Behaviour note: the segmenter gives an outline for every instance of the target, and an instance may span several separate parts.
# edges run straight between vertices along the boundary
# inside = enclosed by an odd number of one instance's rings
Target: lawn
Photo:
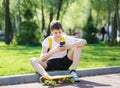
[[[0,42],[0,76],[7,75],[22,74],[27,73],[31,73],[35,72],[31,65],[30,66],[29,59],[32,57],[37,57],[39,58],[41,50],[41,47],[39,46],[21,46],[9,45],[9,46],[4,44],[3,42]],[[78,69],[85,68],[103,67],[112,66],[116,66],[120,65],[120,47],[109,47],[105,44],[101,44],[103,43],[99,44],[87,44],[87,45],[83,47],[81,59],[79,62],[79,64]]]

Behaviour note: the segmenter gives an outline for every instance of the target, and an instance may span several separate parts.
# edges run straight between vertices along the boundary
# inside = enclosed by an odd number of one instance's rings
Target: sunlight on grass
[[[10,45],[8,46],[6,45],[2,42],[0,42],[0,75],[7,75],[20,74],[34,72],[33,68],[32,67],[29,62],[29,59],[32,57],[39,57],[40,55],[41,47],[39,46],[29,47],[31,46],[16,46]]]
[[[0,42],[0,76],[7,75],[22,74],[31,73],[35,72],[31,65],[30,64],[29,60],[31,57],[35,57],[39,58],[41,50],[41,46],[19,46],[9,45],[9,46],[4,44],[3,42]],[[79,62],[78,69],[85,68],[103,67],[112,66],[116,66],[120,65],[120,47],[108,47],[107,45],[103,44],[89,44],[85,46],[84,46],[82,51],[82,55],[80,60]]]
[[[99,45],[90,44],[92,45],[88,45],[83,48],[83,53],[81,57],[81,59],[79,63],[78,69],[81,68],[88,68],[99,67],[114,66],[120,65],[120,51],[119,53],[120,47],[116,46],[118,47],[109,47],[105,45],[97,44]]]

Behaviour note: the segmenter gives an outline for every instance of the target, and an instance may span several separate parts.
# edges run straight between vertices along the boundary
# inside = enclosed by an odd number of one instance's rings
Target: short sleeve
[[[65,40],[67,44],[77,41],[75,40],[77,39],[71,36],[65,36]]]
[[[48,38],[46,38],[42,43],[42,47],[44,47],[48,48]]]

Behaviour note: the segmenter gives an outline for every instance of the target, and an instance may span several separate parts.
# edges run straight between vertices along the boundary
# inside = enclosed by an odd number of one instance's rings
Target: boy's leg
[[[81,55],[81,52],[82,48],[80,47],[75,47],[71,49],[68,54],[68,58],[73,61],[72,65],[72,69],[75,70],[77,69],[79,60]]]
[[[74,50],[73,59],[72,69],[77,69],[80,58],[81,54],[81,48],[77,48],[77,46]]]
[[[72,66],[72,71],[71,69],[70,74],[74,77],[75,81],[80,81],[78,76],[76,72],[76,71],[80,57],[81,53],[81,47],[76,47],[72,49],[71,50],[68,54],[68,58],[73,61]]]
[[[47,66],[46,62],[41,62],[43,61],[36,59],[38,58],[32,58],[31,57],[30,62],[35,70],[40,74],[43,76],[45,75],[49,75],[45,70],[44,68],[48,67]]]

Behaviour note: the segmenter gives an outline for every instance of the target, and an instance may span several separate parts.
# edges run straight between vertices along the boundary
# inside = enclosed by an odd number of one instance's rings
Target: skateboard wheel
[[[44,83],[45,79],[42,77],[40,77],[39,80],[41,83]]]
[[[45,80],[44,83],[45,85],[49,85],[50,84],[49,80]]]
[[[51,85],[54,86],[56,86],[57,85],[56,81],[51,81]]]
[[[74,83],[75,82],[74,78],[71,78],[68,80],[72,83]]]

